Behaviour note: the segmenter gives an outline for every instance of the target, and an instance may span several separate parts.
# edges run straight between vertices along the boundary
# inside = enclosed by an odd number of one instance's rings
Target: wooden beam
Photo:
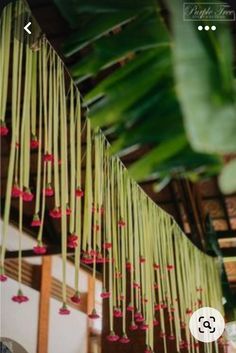
[[[38,336],[37,349],[37,353],[44,353],[48,352],[48,340],[49,324],[50,302],[51,288],[52,280],[51,273],[52,261],[51,256],[46,256],[42,258],[41,274],[40,297],[39,309],[38,322]]]

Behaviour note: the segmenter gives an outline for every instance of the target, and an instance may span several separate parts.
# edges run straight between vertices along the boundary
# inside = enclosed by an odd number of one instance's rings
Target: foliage
[[[90,109],[90,115],[93,126],[101,126],[107,134],[111,131],[116,137],[112,147],[114,153],[124,154],[136,146],[148,146],[150,151],[130,167],[131,174],[139,181],[155,174],[165,181],[172,175],[184,175],[196,181],[199,177],[218,174],[222,166],[221,157],[215,153],[235,150],[235,94],[233,85],[232,64],[232,46],[230,41],[228,28],[222,25],[222,31],[214,33],[198,33],[196,26],[182,21],[182,3],[169,1],[169,5],[174,14],[172,18],[174,42],[161,16],[160,9],[155,1],[147,0],[124,0],[117,2],[113,0],[98,2],[94,0],[76,1],[54,0],[73,29],[73,34],[66,41],[64,48],[65,55],[70,56],[79,52],[81,59],[70,68],[75,81],[83,84],[89,81],[89,91],[84,98]],[[227,116],[227,124],[221,120]],[[102,80],[97,80],[97,76],[103,76]]]

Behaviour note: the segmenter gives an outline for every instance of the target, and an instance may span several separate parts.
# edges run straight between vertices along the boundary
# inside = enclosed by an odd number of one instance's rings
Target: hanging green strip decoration
[[[111,155],[109,143],[99,129],[92,130],[89,118],[82,118],[80,94],[60,59],[44,36],[39,39],[36,48],[25,41],[18,41],[13,33],[20,33],[23,39],[21,17],[15,16],[25,9],[25,2],[19,1],[5,7],[0,23],[0,84],[2,88],[0,95],[0,131],[3,139],[11,128],[11,145],[8,169],[1,247],[0,281],[4,282],[8,279],[4,272],[4,266],[11,202],[12,197],[19,200],[19,270],[18,274],[19,290],[11,300],[20,303],[30,300],[21,290],[22,270],[21,244],[24,208],[26,203],[32,205],[32,225],[37,231],[37,242],[33,249],[37,256],[47,252],[44,223],[46,211],[60,225],[61,233],[62,274],[62,305],[58,313],[62,315],[69,315],[70,300],[78,306],[81,300],[79,290],[79,270],[82,263],[91,266],[93,273],[93,285],[95,286],[97,264],[103,267],[103,286],[101,298],[108,301],[109,313],[109,330],[107,340],[111,343],[130,344],[129,332],[139,330],[145,331],[146,353],[152,353],[161,338],[165,353],[169,351],[169,342],[175,345],[178,353],[182,348],[192,353],[199,352],[199,344],[190,334],[188,327],[189,319],[194,311],[203,306],[210,306],[216,308],[223,314],[219,267],[216,259],[209,257],[194,246],[184,234],[173,218],[158,207],[130,177],[128,172],[119,159]],[[75,278],[74,295],[67,299],[66,280],[67,250],[74,251]],[[6,108],[8,91],[11,95],[11,122],[6,127],[6,119],[10,117]],[[35,186],[31,177],[32,160],[36,161],[37,170]],[[93,309],[88,318],[93,320],[99,317],[96,311],[94,290]],[[204,348],[207,353],[219,350],[218,345],[209,344]],[[122,328],[120,333],[115,331],[119,320]],[[48,212],[47,204],[54,205]],[[85,177],[81,172],[85,167]],[[13,77],[10,84],[9,74]]]

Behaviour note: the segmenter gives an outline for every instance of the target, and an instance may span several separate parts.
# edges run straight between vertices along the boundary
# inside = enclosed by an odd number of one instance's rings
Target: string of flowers
[[[1,18],[0,57],[3,63],[0,69],[0,78],[3,89],[0,98],[1,138],[11,138],[11,147],[9,160],[2,236],[0,278],[2,282],[7,280],[4,270],[4,265],[8,232],[11,198],[19,198],[19,260],[18,273],[19,291],[12,299],[20,304],[29,300],[22,292],[22,257],[21,244],[24,206],[26,202],[32,205],[32,225],[37,231],[37,241],[33,250],[38,256],[47,253],[45,231],[45,216],[46,212],[60,225],[61,235],[62,275],[62,305],[58,313],[62,315],[69,315],[66,280],[66,269],[68,248],[74,252],[75,276],[75,287],[71,302],[79,305],[81,301],[79,290],[79,270],[82,263],[91,266],[93,273],[93,285],[95,289],[96,271],[98,264],[103,267],[103,288],[100,294],[102,299],[107,301],[109,309],[109,331],[107,335],[108,344],[130,344],[130,332],[139,330],[145,333],[144,353],[152,353],[161,338],[165,353],[169,351],[169,344],[175,344],[177,351],[184,349],[192,353],[199,352],[199,343],[195,341],[189,333],[188,322],[193,311],[203,306],[212,306],[223,313],[221,299],[220,276],[217,261],[203,253],[189,241],[172,217],[159,208],[129,176],[129,173],[118,158],[110,155],[110,145],[99,128],[93,129],[92,123],[88,117],[83,121],[80,95],[62,62],[45,37],[40,38],[36,51],[25,42],[16,40],[13,32],[22,33],[22,24],[16,15],[23,11],[26,2],[19,1],[6,7]],[[11,92],[12,105],[11,110],[11,123],[6,127],[6,114],[7,91]],[[99,317],[95,305],[95,291],[93,292],[93,308],[88,318],[94,320]],[[31,173],[35,163],[37,171],[35,186]],[[213,344],[204,348],[207,353],[213,352]],[[121,332],[116,329],[119,319],[122,327]],[[12,73],[12,84],[8,82],[8,73]],[[12,129],[9,137],[4,129]],[[53,203],[54,207],[48,210],[47,206]],[[8,61],[12,55],[12,66]],[[85,178],[82,171],[85,166]],[[24,66],[22,58],[26,58]],[[86,148],[83,143],[86,138]]]

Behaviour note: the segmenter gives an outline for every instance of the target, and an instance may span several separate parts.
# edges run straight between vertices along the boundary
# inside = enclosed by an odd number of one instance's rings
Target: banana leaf
[[[193,148],[197,151],[208,153],[230,153],[236,151],[236,93],[233,72],[233,49],[228,26],[223,22],[217,22],[217,28],[216,32],[198,31],[198,24],[194,21],[183,21],[183,6],[182,2],[169,0],[167,2],[172,13],[171,20],[175,45],[173,46],[174,66],[177,86],[177,90],[183,112],[185,125],[189,140]],[[214,2],[210,6],[215,7]]]

